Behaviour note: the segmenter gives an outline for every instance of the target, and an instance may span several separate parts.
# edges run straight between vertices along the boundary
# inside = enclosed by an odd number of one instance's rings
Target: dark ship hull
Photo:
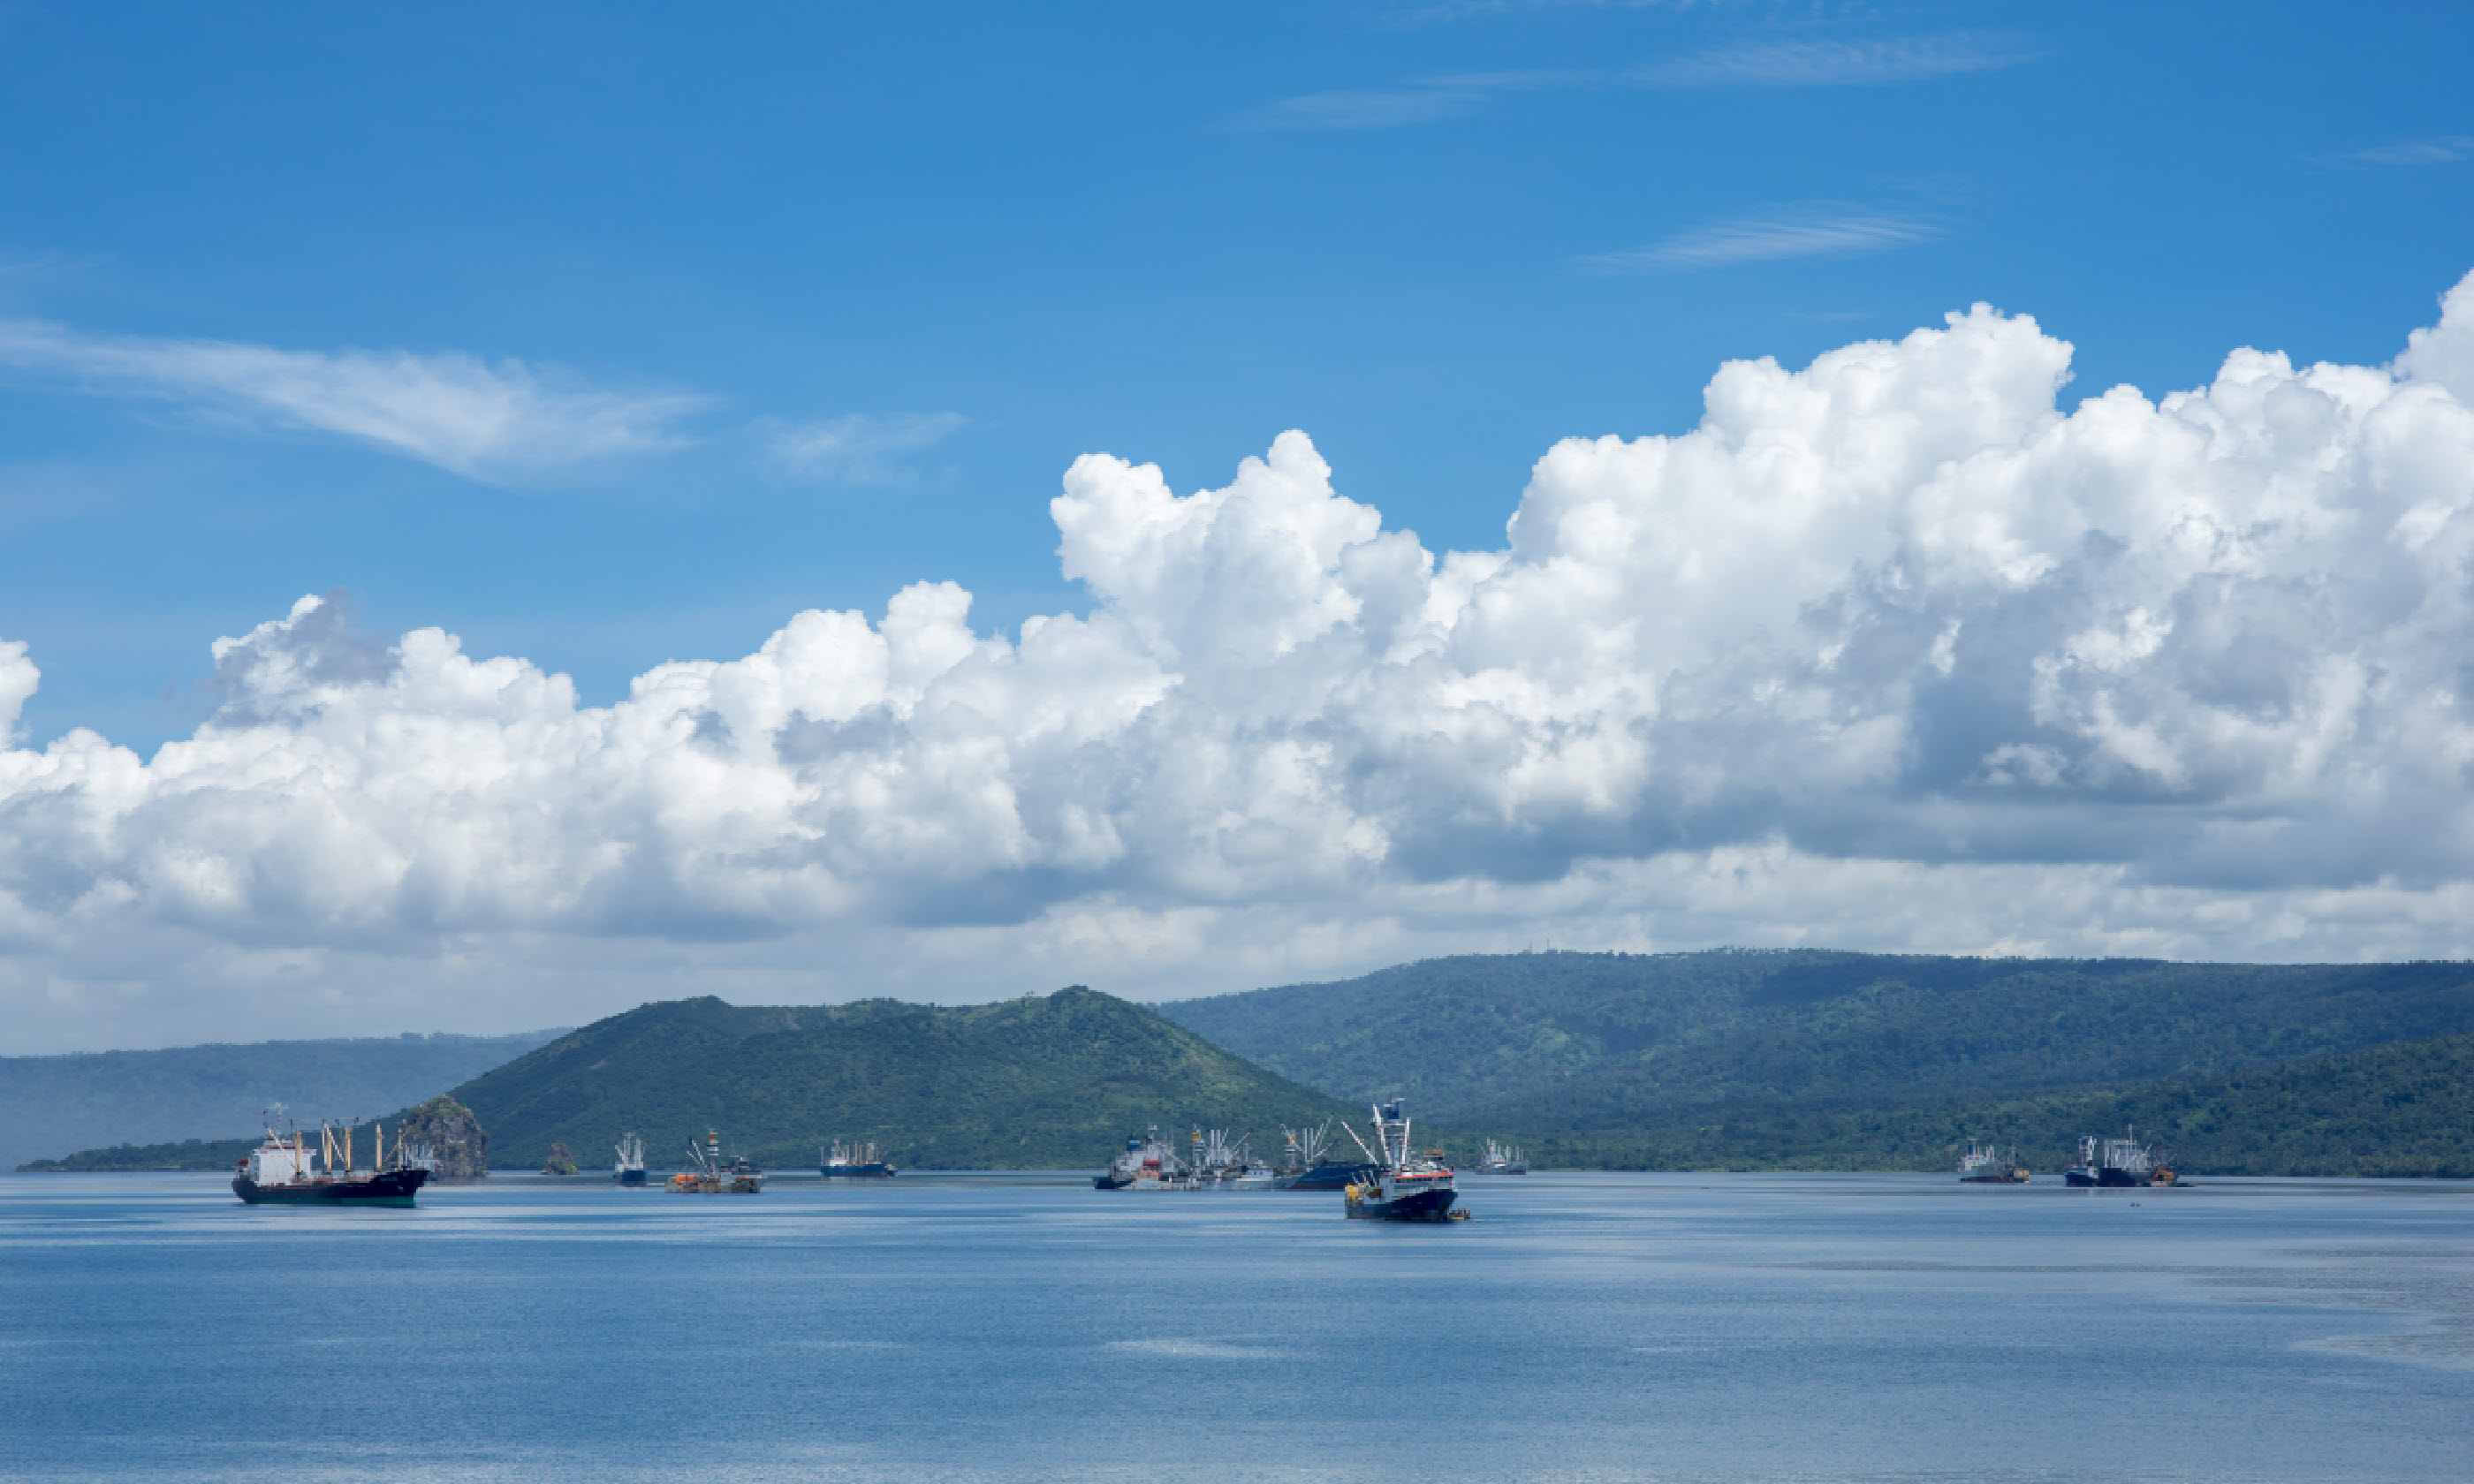
[[[819,1167],[820,1175],[825,1178],[892,1178],[898,1173],[895,1167],[882,1161],[861,1164],[850,1164],[840,1165],[827,1164]]]
[[[1401,1221],[1444,1221],[1450,1219],[1451,1209],[1456,1199],[1456,1191],[1447,1187],[1415,1192],[1394,1200],[1369,1199],[1351,1199],[1346,1204],[1346,1215],[1352,1219]]]
[[[2169,1169],[2143,1173],[2108,1166],[2071,1166],[2064,1170],[2065,1181],[2072,1186],[2120,1188],[2158,1188],[2186,1184]]]
[[[1111,1171],[1095,1176],[1093,1182],[1095,1188],[1102,1189],[1117,1189],[1126,1188],[1134,1183],[1131,1175],[1121,1177]]]
[[[1278,1172],[1274,1178],[1275,1188],[1286,1190],[1337,1191],[1365,1180],[1370,1180],[1379,1173],[1379,1166],[1369,1164],[1322,1163],[1298,1172]]]
[[[618,1171],[617,1182],[622,1185],[643,1186],[647,1185],[646,1171],[639,1168]]]
[[[241,1200],[251,1205],[355,1206],[413,1208],[416,1194],[428,1178],[428,1170],[416,1168],[383,1171],[365,1178],[299,1181],[262,1186],[244,1173],[233,1177],[232,1189]]]

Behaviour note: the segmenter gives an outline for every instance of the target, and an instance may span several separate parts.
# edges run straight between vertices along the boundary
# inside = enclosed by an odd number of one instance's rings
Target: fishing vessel
[[[2174,1171],[2155,1159],[2152,1149],[2136,1141],[2135,1129],[2125,1128],[2125,1137],[2099,1139],[2093,1136],[2081,1136],[2077,1162],[2064,1168],[2065,1182],[2074,1186],[2133,1187],[2172,1185],[2179,1183]]]
[[[1250,1135],[1231,1139],[1227,1130],[1197,1131],[1196,1153],[1190,1164],[1199,1183],[1205,1187],[1239,1189],[1273,1189],[1275,1176],[1270,1165],[1250,1155]]]
[[[1987,1142],[1972,1139],[1958,1161],[1958,1178],[1963,1183],[2025,1183],[2030,1179],[2029,1171],[2019,1164],[2015,1157],[2015,1148],[2005,1155]]]
[[[1467,1215],[1453,1210],[1456,1194],[1453,1171],[1442,1161],[1439,1151],[1414,1152],[1410,1133],[1411,1125],[1398,1100],[1371,1107],[1378,1147],[1370,1147],[1346,1122],[1342,1125],[1377,1168],[1375,1175],[1351,1184],[1345,1189],[1346,1214],[1352,1219],[1405,1221],[1441,1221]]]
[[[1176,1157],[1168,1144],[1159,1138],[1157,1125],[1151,1126],[1146,1135],[1128,1137],[1125,1150],[1116,1156],[1107,1170],[1093,1178],[1096,1189],[1130,1189],[1151,1191],[1192,1190],[1200,1188],[1200,1181]]]
[[[1340,1191],[1363,1179],[1370,1179],[1379,1171],[1379,1165],[1330,1159],[1330,1119],[1312,1129],[1282,1129],[1286,1143],[1281,1163],[1273,1171],[1274,1187],[1283,1190]]]
[[[429,1174],[425,1149],[408,1152],[400,1135],[391,1163],[382,1123],[375,1126],[372,1169],[356,1170],[353,1150],[357,1119],[336,1125],[321,1120],[321,1147],[313,1160],[303,1131],[289,1123],[282,1104],[265,1110],[265,1140],[238,1161],[231,1185],[236,1197],[251,1205],[343,1205],[410,1208]]]
[[[675,1193],[761,1193],[765,1176],[742,1155],[725,1160],[719,1148],[717,1131],[709,1130],[706,1143],[700,1147],[691,1139],[687,1143],[693,1167],[672,1174],[667,1188]]]
[[[891,1178],[898,1173],[896,1168],[882,1159],[875,1142],[836,1142],[820,1152],[819,1175],[828,1178]]]
[[[629,1132],[621,1136],[616,1147],[616,1161],[614,1179],[622,1185],[642,1186],[647,1184],[643,1141],[635,1133]]]
[[[1530,1170],[1523,1151],[1489,1138],[1486,1143],[1484,1154],[1478,1162],[1475,1172],[1490,1175],[1526,1175]]]

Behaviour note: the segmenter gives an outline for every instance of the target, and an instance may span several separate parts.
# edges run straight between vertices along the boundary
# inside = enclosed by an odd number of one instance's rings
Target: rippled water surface
[[[1463,1183],[1478,1221],[1419,1229],[1344,1222],[1337,1195],[1094,1192],[1078,1176],[919,1177],[857,1187],[781,1178],[761,1197],[693,1197],[522,1177],[425,1193],[413,1212],[244,1209],[214,1176],[0,1176],[0,1477],[31,1479],[842,1480],[2466,1480],[2474,1470],[2474,1189],[2458,1183],[2220,1182],[2162,1193],[1974,1187],[1920,1177],[1541,1175]]]

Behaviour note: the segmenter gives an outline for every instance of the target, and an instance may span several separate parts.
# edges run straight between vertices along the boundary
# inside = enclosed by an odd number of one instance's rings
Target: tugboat
[[[1151,1126],[1146,1136],[1128,1136],[1125,1150],[1114,1159],[1107,1170],[1093,1178],[1096,1189],[1173,1190],[1192,1190],[1200,1188],[1200,1183],[1158,1136],[1157,1125]]]
[[[1346,1190],[1346,1215],[1352,1219],[1405,1221],[1439,1221],[1466,1218],[1466,1213],[1452,1210],[1456,1196],[1453,1172],[1435,1151],[1413,1153],[1409,1122],[1396,1100],[1371,1108],[1380,1150],[1368,1146],[1345,1122],[1343,1126],[1378,1168],[1375,1176],[1350,1184]]]
[[[876,1143],[843,1142],[837,1141],[827,1150],[820,1150],[819,1175],[825,1178],[892,1178],[898,1173],[897,1168],[881,1159]]]
[[[1530,1171],[1523,1151],[1490,1138],[1474,1172],[1489,1175],[1525,1175]]]
[[[2157,1166],[2149,1148],[2135,1141],[2135,1130],[2126,1127],[2124,1138],[2100,1140],[2091,1135],[2080,1137],[2078,1161],[2063,1170],[2067,1183],[2075,1187],[2131,1187],[2173,1185],[2177,1182],[2173,1170]]]
[[[1273,1172],[1274,1187],[1283,1190],[1336,1191],[1377,1175],[1381,1166],[1373,1163],[1358,1163],[1329,1159],[1330,1124],[1328,1119],[1319,1128],[1293,1130],[1282,1127],[1286,1144],[1281,1164]]]
[[[615,1180],[622,1185],[641,1186],[647,1185],[643,1141],[636,1134],[630,1132],[622,1135],[616,1147]]]
[[[1958,1178],[1963,1183],[2024,1183],[2029,1180],[2030,1172],[2019,1164],[2015,1156],[2015,1148],[2004,1156],[1988,1143],[1971,1138],[1967,1149],[1958,1161]]]
[[[286,1121],[282,1104],[266,1110],[265,1141],[238,1161],[231,1185],[236,1197],[251,1205],[343,1205],[410,1208],[429,1174],[425,1161],[416,1162],[407,1153],[400,1137],[392,1166],[388,1161],[382,1123],[375,1126],[376,1146],[371,1171],[354,1170],[353,1136],[358,1120],[348,1121],[340,1129],[321,1120],[321,1152],[314,1165],[303,1132]]]
[[[707,1142],[701,1148],[691,1139],[688,1145],[693,1168],[672,1174],[667,1188],[674,1193],[731,1193],[753,1194],[762,1192],[764,1176],[743,1155],[725,1161],[719,1149],[717,1131],[709,1130]]]

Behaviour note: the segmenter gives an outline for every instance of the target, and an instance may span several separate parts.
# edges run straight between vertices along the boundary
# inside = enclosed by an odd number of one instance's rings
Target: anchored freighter
[[[2025,1183],[2030,1179],[2029,1171],[2018,1163],[2015,1148],[2005,1156],[1989,1143],[1973,1139],[1958,1162],[1958,1178],[1963,1183]]]
[[[1379,1172],[1379,1165],[1340,1161],[1329,1158],[1329,1119],[1317,1128],[1292,1130],[1282,1127],[1286,1144],[1281,1164],[1273,1172],[1274,1187],[1284,1190],[1340,1191],[1363,1179],[1370,1179]]]
[[[2134,1130],[2125,1128],[2125,1137],[2099,1139],[2091,1135],[2081,1137],[2078,1161],[2064,1170],[2066,1182],[2073,1186],[2103,1186],[2118,1187],[2165,1186],[2180,1184],[2174,1171],[2157,1161],[2152,1149],[2136,1141]]]
[[[1478,1164],[1476,1172],[1491,1175],[1526,1175],[1529,1171],[1529,1165],[1521,1149],[1500,1143],[1491,1138],[1486,1141],[1485,1152]]]
[[[897,1169],[880,1157],[877,1144],[870,1142],[837,1142],[827,1150],[820,1150],[819,1175],[826,1178],[891,1178],[898,1173]]]
[[[410,1208],[429,1174],[424,1148],[418,1156],[407,1150],[400,1137],[390,1164],[382,1123],[374,1127],[376,1142],[371,1170],[354,1170],[354,1119],[338,1126],[321,1120],[321,1147],[313,1159],[302,1131],[286,1122],[282,1104],[268,1109],[264,1142],[238,1161],[231,1186],[236,1196],[252,1205],[344,1205]]]
[[[1168,1144],[1159,1138],[1155,1124],[1143,1136],[1128,1137],[1125,1149],[1112,1161],[1108,1169],[1094,1178],[1095,1188],[1156,1191],[1193,1190],[1200,1188],[1200,1181],[1176,1157]]]

